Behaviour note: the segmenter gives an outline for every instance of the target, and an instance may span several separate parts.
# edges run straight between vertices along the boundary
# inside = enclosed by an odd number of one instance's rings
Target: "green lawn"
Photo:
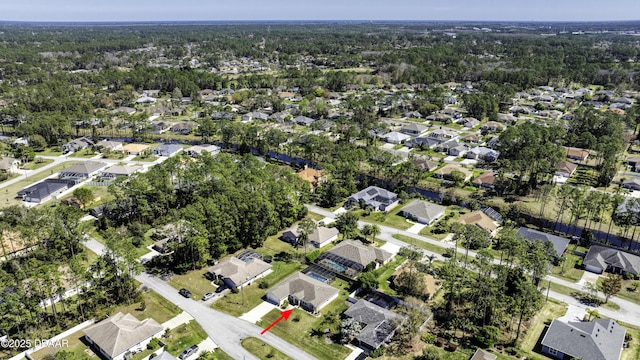
[[[443,247],[439,246],[426,242],[420,240],[412,237],[400,234],[394,234],[393,237],[410,245],[429,251],[436,253],[441,254],[441,255],[445,253],[448,246],[443,243]]]
[[[143,320],[147,318],[152,318],[161,324],[181,313],[181,310],[176,306],[152,290],[148,290],[142,294],[146,306],[144,310],[140,310],[140,303],[135,303],[128,305],[122,305],[113,309],[109,314],[114,314],[118,312],[127,313],[131,314],[140,320]]]
[[[211,283],[211,281],[207,280],[204,276],[208,269],[199,269],[201,270],[196,270],[180,275],[175,275],[167,282],[176,289],[185,288],[192,292],[193,299],[197,300],[201,299],[204,294],[214,291],[215,287]]]
[[[253,337],[248,337],[243,339],[241,343],[242,346],[251,353],[261,359],[286,360],[291,358],[286,355],[273,347],[257,338]]]
[[[627,331],[632,337],[632,341],[630,341],[628,348],[624,349],[621,356],[621,360],[635,360],[640,359],[640,327],[635,326],[619,322],[619,324],[625,327]]]
[[[306,217],[316,221],[319,221],[325,218],[324,216],[313,212],[309,211]]]
[[[575,267],[578,261],[582,259],[580,256],[575,255],[571,252],[567,251],[564,255],[566,259],[565,263],[560,266],[553,266],[551,273],[554,276],[574,283],[579,281],[584,273],[584,270]]]
[[[435,223],[429,226],[424,227],[419,234],[425,236],[431,237],[440,240],[444,239],[448,234],[448,229],[447,225],[454,223],[461,215],[469,212],[469,210],[461,207],[455,206],[447,206],[445,210],[445,215],[439,220]],[[437,229],[443,227],[446,231],[443,233],[433,232]]]
[[[153,155],[139,155],[135,157],[134,156],[133,161],[152,162],[158,159],[158,157]]]
[[[63,339],[67,341],[68,344],[69,345],[61,348],[51,347],[46,347],[30,355],[35,360],[41,360],[53,355],[60,350],[64,350],[73,354],[73,360],[79,360],[92,359],[85,351],[88,347],[81,340],[84,336],[84,331],[79,331],[72,334]],[[0,351],[0,355],[2,354]],[[96,358],[95,356],[92,358]]]
[[[640,282],[637,280],[622,280],[622,285],[621,289],[615,296],[635,303],[640,304],[640,288],[636,291],[632,284]],[[603,280],[604,282],[604,277],[600,277],[598,281],[598,285],[600,286]]]
[[[373,211],[366,215],[364,210],[357,210],[357,213],[361,218],[364,221],[370,222],[378,224],[392,227],[403,230],[410,228],[413,224],[408,222],[404,217],[398,215],[401,209],[404,204],[400,204],[390,212],[386,214],[382,212]]]
[[[199,360],[234,360],[232,357],[225,353],[222,349],[218,348],[217,348],[212,352],[203,352],[198,359]]]
[[[161,339],[166,345],[165,350],[177,357],[178,355],[188,347],[198,344],[209,337],[206,333],[194,319],[188,323],[179,326],[169,331],[167,336]]]
[[[267,289],[260,289],[256,280],[250,285],[245,287],[237,293],[228,293],[222,298],[216,301],[211,308],[225,312],[234,316],[239,316],[249,311],[262,302],[262,298],[266,295]],[[273,272],[264,278],[267,282],[270,288],[291,274],[297,271],[302,270],[304,266],[301,263],[294,261],[287,263],[274,260],[272,268]],[[243,292],[244,294],[244,302],[243,299]]]
[[[333,343],[327,343],[324,334],[318,334],[326,329],[330,329],[333,333],[337,333],[340,321],[337,315],[345,311],[347,308],[345,301],[348,296],[348,283],[337,278],[332,285],[341,288],[338,298],[329,304],[320,311],[322,315],[332,314],[333,315],[314,317],[305,311],[298,308],[294,309],[292,314],[288,321],[281,321],[274,327],[270,331],[285,340],[303,349],[319,359],[335,360],[333,359],[344,359],[351,351],[347,348],[341,345]],[[280,317],[280,309],[274,309],[265,316],[257,325],[265,327]]]
[[[392,276],[398,266],[403,263],[405,259],[401,256],[397,255],[394,260],[375,270],[374,273],[377,277],[378,281],[379,290],[387,294],[392,295],[397,295],[395,290],[391,289],[389,285],[388,279]]]
[[[37,182],[70,166],[76,163],[67,161],[59,164],[51,168],[25,178],[24,173],[21,180],[15,183],[5,187],[0,192],[0,207],[3,207],[13,205],[19,205],[23,203],[22,200],[16,199],[17,193],[20,190]]]
[[[28,170],[35,170],[53,162],[55,160],[49,159],[45,159],[37,157],[36,158],[35,160],[21,165],[21,169]]]
[[[36,156],[40,155],[45,156],[58,156],[62,155],[62,151],[61,151],[60,147],[52,147],[44,150],[45,151],[36,152]]]
[[[585,291],[580,291],[558,284],[551,282],[550,287],[551,290],[564,295],[571,296],[578,292],[583,292]],[[610,300],[606,303],[604,303],[604,299],[600,298],[601,302],[602,302],[600,306],[607,309],[615,310],[619,310],[620,306],[614,302]],[[542,286],[546,287],[549,283],[542,283]],[[546,296],[546,290],[542,293]]]
[[[68,156],[70,157],[83,158],[90,158],[94,157],[100,153],[90,148],[86,148],[72,154]]]
[[[538,343],[541,339],[541,335],[545,328],[552,320],[565,314],[567,309],[565,305],[559,303],[551,299],[550,301],[546,302],[540,311],[531,319],[530,324],[531,324],[525,333],[520,346],[523,352],[529,356],[533,356],[537,358],[546,359],[548,358],[539,353],[540,347]]]

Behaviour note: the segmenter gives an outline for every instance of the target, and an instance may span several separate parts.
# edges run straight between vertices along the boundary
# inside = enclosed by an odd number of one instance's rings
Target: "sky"
[[[126,21],[182,21],[261,20],[421,20],[524,21],[595,21],[640,20],[640,0],[618,0],[613,3],[600,0],[391,0],[217,0],[184,1],[169,0],[0,0],[0,21],[98,21],[103,22]]]

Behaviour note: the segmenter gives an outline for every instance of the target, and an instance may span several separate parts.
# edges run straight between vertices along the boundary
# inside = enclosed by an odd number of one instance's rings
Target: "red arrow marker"
[[[261,332],[261,336],[262,335],[272,328],[274,326],[280,321],[283,319],[286,321],[288,319],[292,312],[292,309],[290,309],[281,312],[281,316],[277,319],[271,324]]]

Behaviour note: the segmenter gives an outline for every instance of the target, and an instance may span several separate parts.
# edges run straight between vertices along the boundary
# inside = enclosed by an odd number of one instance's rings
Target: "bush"
[[[259,289],[265,289],[269,288],[269,284],[267,280],[263,278],[257,281]]]
[[[320,256],[322,252],[318,249],[319,250],[315,250],[307,254],[306,257],[309,263],[314,263],[319,256]]]
[[[384,355],[385,351],[385,347],[383,346],[381,346],[374,350],[370,353],[370,357],[375,358],[377,358]]]
[[[288,300],[284,300],[283,305],[282,303],[281,308],[286,309],[289,305],[289,304]]]
[[[153,337],[147,345],[147,349],[151,350],[155,350],[159,348],[160,345],[158,344],[160,343],[159,339]]]
[[[421,340],[426,343],[429,344],[435,344],[436,340],[436,336],[430,333],[425,333],[421,336]]]

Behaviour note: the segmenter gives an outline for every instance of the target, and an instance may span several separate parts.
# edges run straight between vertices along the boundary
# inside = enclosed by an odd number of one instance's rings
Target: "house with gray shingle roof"
[[[521,236],[525,239],[531,241],[535,240],[539,240],[545,242],[551,242],[555,251],[555,256],[559,258],[564,252],[569,244],[570,240],[569,239],[546,233],[536,230],[524,227],[520,227],[517,232]]]
[[[393,131],[386,134],[380,136],[380,138],[384,139],[386,142],[394,144],[398,144],[403,142],[404,141],[411,139],[411,136],[405,134],[400,132]]]
[[[401,132],[405,134],[413,136],[417,136],[421,134],[427,130],[428,126],[413,123],[405,126],[401,129]]]
[[[124,314],[120,312],[84,330],[85,338],[89,343],[96,347],[101,355],[110,360],[121,360],[126,358],[133,353],[145,350],[152,338],[158,338],[163,334],[165,330],[163,326],[153,319],[149,318],[141,321],[130,314]]]
[[[59,175],[59,179],[65,179],[69,178],[82,179],[88,178],[96,174],[101,170],[107,166],[108,164],[102,162],[90,161],[83,161],[75,164],[61,171]]]
[[[365,300],[360,300],[344,312],[344,316],[355,320],[362,324],[362,329],[356,338],[360,346],[367,350],[373,350],[390,341],[402,318],[391,311]]]
[[[359,204],[363,208],[369,206],[376,210],[386,211],[391,209],[398,204],[397,194],[382,188],[374,186],[370,186],[350,196],[347,201],[347,207],[353,206],[355,204]]]
[[[564,322],[554,318],[541,342],[542,346],[542,353],[556,359],[573,358],[577,359],[600,360],[619,360],[623,347],[626,329],[611,319],[598,319],[588,322]]]
[[[361,241],[355,240],[344,240],[333,248],[321,254],[316,263],[318,265],[336,274],[353,280],[360,273],[365,270],[368,265],[373,264],[377,267],[388,262],[393,258],[393,254],[377,247],[364,245]]]
[[[423,224],[429,225],[441,218],[445,214],[446,207],[436,204],[421,200],[417,200],[402,208],[402,215],[408,218]]]
[[[139,171],[143,169],[143,166],[139,165],[114,165],[105,170],[101,172],[100,177],[107,180],[111,180],[120,177],[128,176]]]
[[[271,273],[271,269],[272,265],[257,258],[250,258],[243,260],[236,257],[232,257],[213,266],[208,269],[208,276],[213,279],[217,279],[221,280],[231,288],[240,288],[246,284],[250,284],[254,280],[265,276]]]
[[[585,270],[597,273],[603,273],[604,271],[621,274],[628,273],[637,276],[640,272],[640,257],[636,255],[632,254],[616,249],[598,245],[592,245],[583,262]]]
[[[279,306],[286,300],[292,305],[296,305],[312,313],[316,314],[326,305],[338,297],[339,290],[326,283],[320,281],[300,272],[298,272],[273,287],[266,295],[267,301],[271,302]]]
[[[152,153],[157,156],[164,156],[168,157],[173,155],[181,151],[182,150],[182,146],[175,144],[163,144],[153,149]]]

